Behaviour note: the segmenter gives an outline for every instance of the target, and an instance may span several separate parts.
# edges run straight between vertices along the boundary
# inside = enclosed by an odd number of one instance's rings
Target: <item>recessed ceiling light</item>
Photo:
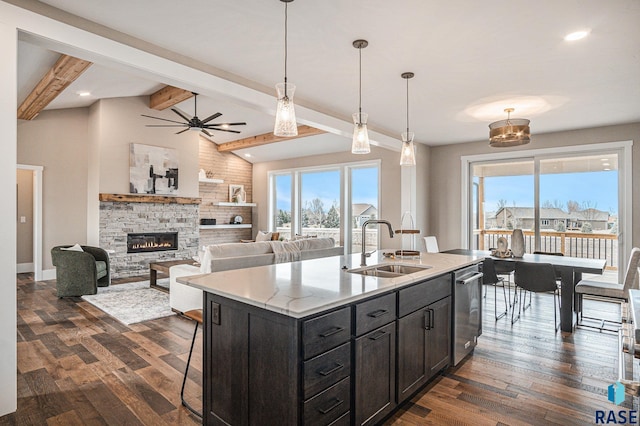
[[[607,162],[603,162],[602,165],[605,166],[610,166],[610,163]]]
[[[601,161],[608,161],[608,158],[601,158]]]
[[[611,169],[607,167],[607,168],[602,169],[605,171],[610,171]]]
[[[220,127],[224,129],[228,129],[230,127],[229,124],[225,123],[220,126]]]
[[[244,156],[247,157],[251,157],[251,154],[249,153],[245,153]]]
[[[574,41],[582,39],[586,37],[590,32],[589,30],[582,30],[574,32],[573,32],[566,35],[564,38],[565,41]]]
[[[77,92],[78,96],[85,97],[87,97],[91,95],[91,92],[87,91],[79,91]]]

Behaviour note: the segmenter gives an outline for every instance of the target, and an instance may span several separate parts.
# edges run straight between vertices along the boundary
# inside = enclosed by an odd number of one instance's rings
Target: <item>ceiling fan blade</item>
[[[146,125],[146,127],[190,127],[186,124],[177,124],[175,125]]]
[[[179,134],[183,133],[189,130],[190,129],[189,127],[185,129],[175,133],[176,135]]]
[[[222,114],[218,112],[208,117],[203,120],[202,119],[202,124],[204,124],[212,120],[221,116]]]
[[[246,125],[246,122],[236,122],[232,123],[218,123],[210,124],[207,126],[229,126],[242,125]]]
[[[170,109],[181,117],[188,122],[192,120],[186,116],[181,112],[177,109],[176,108],[172,108]]]
[[[212,134],[205,129],[202,129],[202,133],[203,133],[210,137],[213,137],[213,134]]]
[[[223,129],[214,127],[206,127],[206,129],[211,130],[217,131],[221,131],[235,133],[242,133],[239,131],[227,129]]]
[[[155,119],[165,121],[182,124],[184,123],[178,121],[172,120],[156,117],[151,116],[147,115],[141,114],[141,116]]]

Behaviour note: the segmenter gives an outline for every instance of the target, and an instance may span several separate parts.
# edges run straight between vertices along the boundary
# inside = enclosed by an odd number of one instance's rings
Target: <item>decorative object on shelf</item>
[[[368,41],[361,39],[353,41],[353,46],[358,49],[359,53],[359,105],[358,112],[353,114],[354,127],[351,151],[354,154],[366,154],[370,153],[370,146],[367,127],[368,114],[362,112],[361,103],[362,105],[362,49],[368,46]]]
[[[230,202],[237,203],[246,203],[246,193],[244,190],[244,185],[230,184],[229,187],[229,198]]]
[[[201,218],[200,221],[200,225],[216,225],[216,219],[214,218]]]
[[[203,169],[200,169],[199,174],[199,179],[205,179],[209,176],[207,176],[207,172]]]
[[[490,146],[495,147],[510,147],[528,144],[530,141],[530,128],[529,126],[530,120],[517,118],[511,119],[510,115],[514,110],[514,108],[507,108],[503,110],[508,114],[507,119],[494,122],[489,124],[490,132]]]
[[[406,108],[407,113],[406,118],[406,132],[401,133],[402,143],[400,162],[401,166],[416,166],[415,149],[413,140],[414,138],[414,133],[409,131],[409,79],[414,77],[414,72],[406,72],[401,74],[401,77],[406,80],[406,91],[407,95],[406,97],[407,101]]]
[[[242,224],[243,220],[242,216],[238,215],[236,215],[233,220],[232,224]]]
[[[176,108],[171,108],[171,110],[181,117],[185,122],[176,121],[142,114],[141,115],[145,117],[174,123],[176,124],[156,125],[148,125],[145,127],[186,127],[175,134],[180,134],[189,130],[201,132],[210,137],[214,136],[208,131],[211,130],[235,133],[240,133],[240,131],[228,129],[230,126],[245,125],[247,124],[244,122],[226,123],[219,123],[209,124],[209,122],[221,116],[222,114],[218,112],[211,115],[203,120],[200,120],[197,115],[197,93],[193,93],[194,97],[194,115],[190,119],[187,115]]]
[[[276,84],[276,89],[278,98],[277,103],[277,109],[273,135],[283,137],[287,137],[298,136],[293,97],[295,89],[295,84],[288,83],[287,78],[287,45],[288,3],[294,0],[280,0],[285,3],[284,38],[284,82]]]
[[[176,149],[153,146],[141,144],[130,143],[130,193],[135,194],[178,194],[178,157]]]
[[[514,257],[520,258],[524,256],[525,250],[525,246],[524,237],[522,229],[516,229],[513,230],[511,241],[511,251]]]

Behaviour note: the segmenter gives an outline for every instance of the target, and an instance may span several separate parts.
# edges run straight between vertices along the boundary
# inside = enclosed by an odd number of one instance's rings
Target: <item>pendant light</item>
[[[353,114],[354,127],[351,152],[354,154],[366,154],[370,153],[370,147],[367,126],[367,122],[368,114],[362,112],[361,104],[362,94],[362,64],[361,57],[362,49],[368,46],[368,42],[366,40],[358,39],[353,42],[353,46],[358,49],[359,53],[359,107],[358,112]]]
[[[273,135],[283,137],[290,137],[298,135],[293,99],[295,89],[295,85],[287,82],[287,20],[288,16],[287,11],[288,3],[294,0],[280,0],[285,3],[285,8],[284,55],[284,83],[280,83],[276,84],[277,98],[277,109]]]
[[[401,77],[406,80],[407,94],[407,115],[406,120],[407,124],[406,131],[401,134],[402,144],[400,162],[401,166],[416,166],[415,149],[413,141],[414,137],[414,133],[409,131],[409,79],[414,78],[414,73],[410,72],[401,73]]]
[[[530,128],[529,126],[530,120],[516,118],[514,119],[510,118],[510,113],[514,111],[514,108],[507,108],[503,110],[508,114],[507,119],[494,122],[489,125],[490,131],[490,146],[495,147],[508,147],[528,144],[530,141]]]

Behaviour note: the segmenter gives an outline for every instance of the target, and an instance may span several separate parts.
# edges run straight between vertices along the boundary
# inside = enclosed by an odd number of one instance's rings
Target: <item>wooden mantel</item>
[[[172,203],[177,204],[201,204],[201,198],[185,197],[169,196],[142,194],[113,194],[99,193],[99,200],[107,202],[120,202],[143,203],[163,203],[168,204]]]

